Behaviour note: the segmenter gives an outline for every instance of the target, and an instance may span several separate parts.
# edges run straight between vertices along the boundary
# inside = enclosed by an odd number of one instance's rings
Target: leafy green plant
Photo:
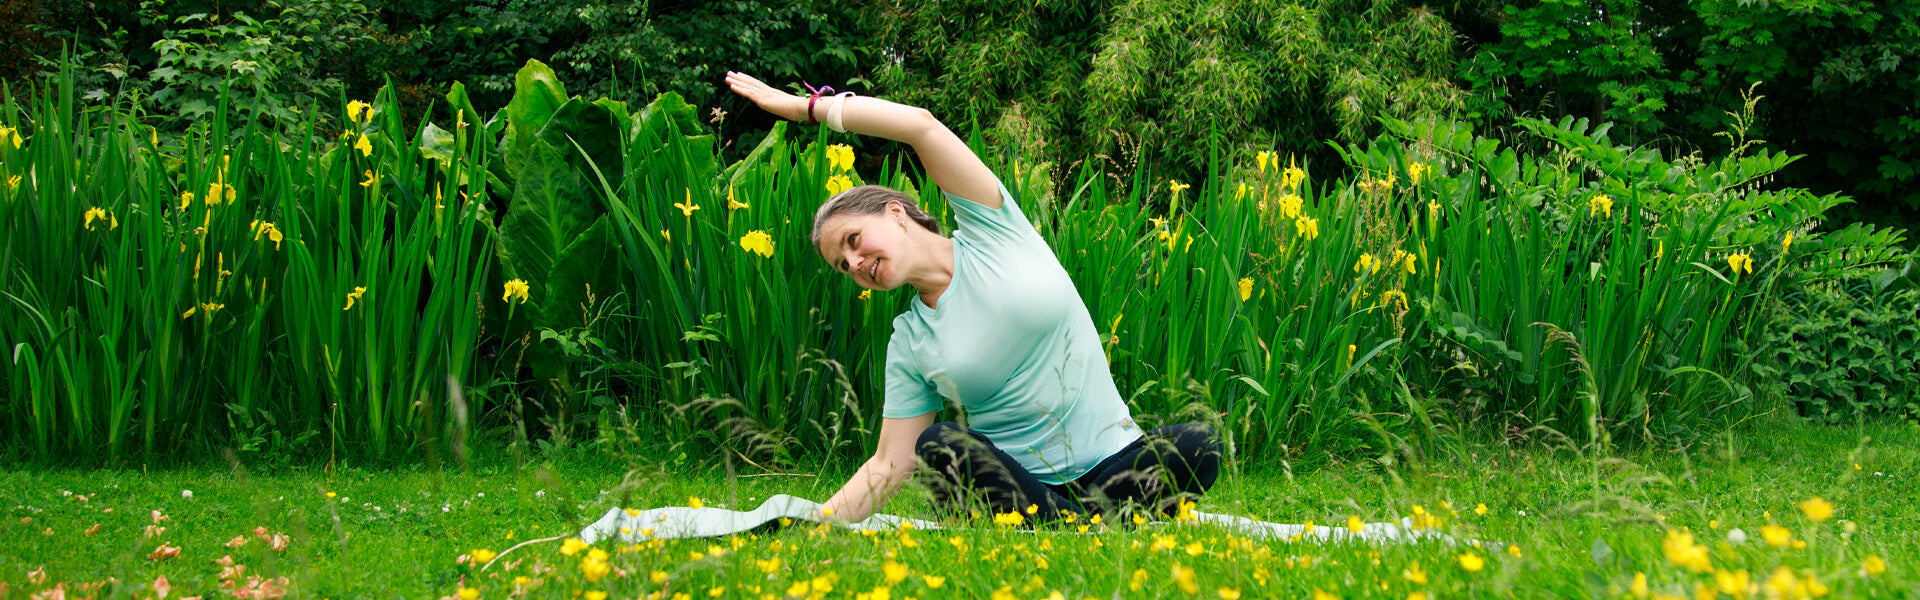
[[[1871,416],[1893,415],[1911,419],[1920,418],[1920,399],[1912,391],[1920,388],[1920,317],[1920,289],[1885,289],[1868,279],[1811,285],[1776,302],[1760,346],[1772,363],[1766,374],[1780,379],[1779,387],[1803,416],[1823,423],[1844,423]]]

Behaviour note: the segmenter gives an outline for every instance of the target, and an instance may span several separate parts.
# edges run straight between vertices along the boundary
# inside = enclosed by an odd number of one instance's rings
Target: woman
[[[816,213],[811,239],[824,260],[863,287],[882,291],[910,285],[917,293],[909,310],[895,318],[887,355],[883,420],[875,453],[823,507],[821,517],[856,523],[878,510],[907,480],[919,462],[929,468],[936,505],[949,512],[982,505],[994,513],[1021,512],[1037,522],[1053,522],[1064,512],[1105,513],[1139,505],[1165,514],[1181,496],[1202,494],[1218,476],[1220,445],[1212,428],[1199,424],[1171,425],[1142,434],[1113,383],[1092,318],[1063,267],[997,178],[963,141],[924,109],[853,95],[799,97],[771,87],[748,75],[728,72],[729,88],[776,116],[909,144],[951,204],[959,226],[951,239],[909,196],[882,186],[854,187],[830,198]],[[966,409],[970,428],[933,421],[945,398]]]

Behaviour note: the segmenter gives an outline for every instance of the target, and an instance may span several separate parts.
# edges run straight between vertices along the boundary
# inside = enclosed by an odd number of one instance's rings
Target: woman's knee
[[[931,463],[936,462],[934,458],[949,458],[941,455],[940,450],[955,445],[959,439],[967,437],[967,432],[957,424],[952,422],[940,422],[923,429],[916,442],[916,452],[923,461]]]

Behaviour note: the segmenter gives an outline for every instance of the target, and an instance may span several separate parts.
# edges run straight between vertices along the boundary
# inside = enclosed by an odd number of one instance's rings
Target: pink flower
[[[158,561],[176,557],[180,553],[181,549],[166,542],[162,542],[164,543],[146,557],[150,560]]]

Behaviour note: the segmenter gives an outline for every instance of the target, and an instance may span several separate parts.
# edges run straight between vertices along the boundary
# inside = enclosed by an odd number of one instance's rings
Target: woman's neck
[[[930,308],[937,308],[937,302],[950,285],[954,274],[954,256],[952,239],[926,230],[924,236],[916,235],[916,240],[922,244],[924,261],[922,268],[908,278],[907,284],[916,289],[922,302]]]

